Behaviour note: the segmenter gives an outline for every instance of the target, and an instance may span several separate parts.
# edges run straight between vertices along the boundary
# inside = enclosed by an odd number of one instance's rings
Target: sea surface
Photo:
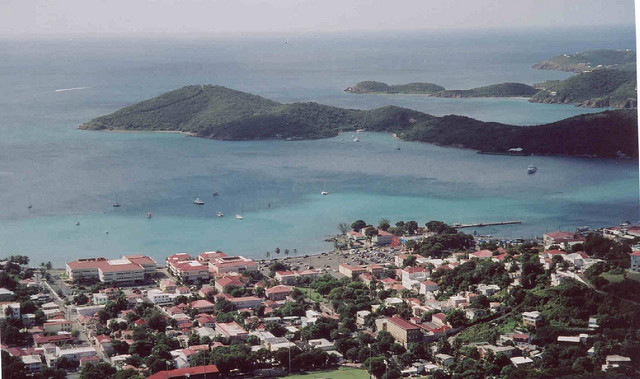
[[[217,250],[259,258],[278,247],[306,254],[332,248],[324,239],[337,233],[337,224],[361,218],[375,224],[382,218],[425,222],[435,219],[455,223],[520,220],[523,224],[475,229],[478,233],[504,237],[530,237],[556,229],[570,230],[585,225],[595,227],[639,220],[638,160],[591,159],[563,157],[518,157],[479,155],[474,151],[399,141],[386,134],[361,133],[356,144],[351,134],[315,141],[215,141],[164,133],[114,133],[79,131],[77,126],[95,117],[187,84],[219,84],[284,102],[309,101],[350,108],[368,109],[393,104],[438,115],[459,114],[483,120],[524,125],[546,123],[583,113],[602,111],[565,105],[533,104],[524,99],[449,99],[410,95],[352,95],[342,91],[360,80],[378,80],[393,84],[428,80],[454,90],[510,81],[529,83],[570,77],[570,73],[533,70],[530,65],[556,54],[596,48],[634,48],[634,28],[554,30],[505,30],[443,31],[161,38],[120,37],[96,38],[0,39],[0,255],[29,254],[33,262],[50,261],[59,266],[77,257],[100,256],[114,257],[128,253],[145,253],[161,261],[170,253]],[[539,171],[527,176],[526,167],[533,162]],[[191,204],[195,196],[207,202],[203,207]]]

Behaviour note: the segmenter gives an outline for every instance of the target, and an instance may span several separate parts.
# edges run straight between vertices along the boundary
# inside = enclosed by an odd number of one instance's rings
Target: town
[[[533,377],[635,377],[640,376],[640,227],[626,223],[608,228],[550,232],[535,240],[503,240],[463,233],[458,226],[432,220],[423,226],[414,221],[392,223],[384,218],[375,226],[362,220],[339,225],[333,251],[311,255],[278,248],[265,252],[265,259],[257,260],[213,250],[196,254],[176,253],[159,262],[146,255],[124,255],[117,259],[86,257],[69,262],[60,270],[47,263],[32,268],[26,255],[13,255],[0,262],[0,316],[3,378],[144,378],[284,377],[319,371],[325,378],[338,371],[364,378],[430,377],[434,378]]]

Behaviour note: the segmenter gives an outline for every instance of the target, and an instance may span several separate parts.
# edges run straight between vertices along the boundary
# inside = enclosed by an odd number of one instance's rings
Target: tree
[[[287,256],[289,255],[289,249],[285,249],[284,251],[284,255]]]
[[[409,255],[404,261],[404,265],[412,267],[415,266],[417,259],[418,258],[414,255]]]
[[[369,373],[377,377],[381,377],[385,372],[387,368],[384,356],[375,356],[377,357],[372,357],[365,360],[363,364],[367,369]]]
[[[340,234],[344,235],[345,234],[350,230],[349,225],[346,223],[343,222],[339,223],[337,227],[340,232]]]
[[[116,368],[107,363],[103,362],[100,362],[96,364],[89,363],[83,367],[80,374],[80,378],[83,379],[108,378],[112,375],[116,374]]]
[[[2,350],[1,355],[2,366],[1,368],[2,374],[2,378],[9,379],[22,379],[27,377],[27,371],[24,364],[20,358],[9,355],[6,351]]]
[[[275,251],[276,255],[279,255],[280,253],[280,248],[278,247],[276,247]]]
[[[351,227],[354,231],[358,232],[365,227],[366,227],[367,224],[362,220],[358,220],[354,222],[353,222],[351,226]]]
[[[270,254],[271,255],[269,251],[266,251],[265,256],[267,259],[270,258]]]
[[[78,293],[73,299],[73,303],[77,305],[84,305],[88,303],[89,302],[89,298],[83,293]]]
[[[371,226],[367,226],[364,232],[364,233],[367,238],[371,238],[374,236],[378,235],[378,230],[375,228]]]
[[[20,310],[21,314],[26,314],[35,312],[37,308],[36,304],[32,301],[28,300],[21,303],[20,304]]]
[[[379,223],[378,228],[384,231],[387,231],[390,227],[390,221],[386,218],[382,218]]]

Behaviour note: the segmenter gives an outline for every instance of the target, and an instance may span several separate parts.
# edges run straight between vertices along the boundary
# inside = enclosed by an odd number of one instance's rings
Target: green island
[[[546,70],[564,71],[580,73],[600,68],[604,68],[635,71],[636,52],[628,49],[624,50],[600,49],[595,50],[590,50],[573,54],[560,54],[546,60],[537,63],[531,68]]]
[[[564,80],[550,80],[530,86],[522,83],[502,83],[465,90],[447,90],[443,87],[432,83],[413,83],[402,85],[389,85],[385,83],[373,81],[363,81],[347,88],[345,92],[356,94],[420,94],[437,97],[459,98],[482,97],[528,97],[530,102],[541,103],[568,104],[592,108],[637,108],[635,52],[628,50],[591,50],[580,53],[559,55],[538,63],[531,67],[537,69],[575,72],[579,74]]]
[[[363,81],[347,88],[345,92],[357,94],[423,94],[438,97],[452,97],[456,98],[477,97],[530,97],[539,91],[536,88],[522,83],[504,83],[486,86],[465,90],[447,90],[443,87],[432,83],[413,83],[398,85],[389,85],[385,83],[374,81]]]
[[[151,131],[180,132],[199,137],[222,140],[253,140],[276,139],[296,140],[328,138],[342,133],[364,128],[369,131],[394,133],[401,139],[476,150],[487,152],[508,154],[515,149],[520,154],[566,155],[607,157],[626,156],[635,157],[638,153],[636,112],[628,110],[612,110],[594,114],[581,115],[544,125],[518,126],[476,120],[468,117],[453,115],[439,117],[400,107],[388,106],[370,110],[345,109],[311,102],[283,104],[254,95],[220,86],[208,85],[191,85],[149,99],[87,122],[78,128],[88,130]]]

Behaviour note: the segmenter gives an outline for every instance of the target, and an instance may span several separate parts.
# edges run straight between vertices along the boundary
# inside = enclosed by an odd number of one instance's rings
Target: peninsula
[[[468,98],[469,97],[530,97],[539,91],[536,88],[522,83],[502,83],[465,90],[447,90],[443,87],[432,83],[413,83],[397,85],[389,85],[385,83],[374,81],[364,81],[346,88],[345,92],[357,94],[421,94],[438,97]]]
[[[395,133],[400,139],[493,152],[508,152],[519,147],[522,154],[535,154],[613,157],[622,155],[633,157],[638,156],[636,112],[626,110],[618,110],[577,116],[549,124],[529,126],[518,126],[476,120],[468,117],[453,115],[439,117],[400,107],[388,106],[370,110],[345,109],[311,102],[283,104],[255,95],[215,85],[191,85],[149,99],[87,122],[78,128],[88,130],[157,131],[183,132],[198,137],[222,140],[253,140],[280,139],[295,140],[328,138],[343,132],[365,129],[370,131]]]
[[[375,81],[363,81],[346,88],[345,92],[356,94],[419,94],[436,97],[460,98],[483,97],[528,97],[530,102],[562,104],[573,104],[580,107],[599,108],[637,108],[635,52],[630,50],[593,50],[580,53],[559,55],[533,65],[535,69],[575,72],[579,74],[564,80],[554,80],[538,83],[533,86],[521,83],[503,83],[463,90],[448,90],[441,86],[431,83],[413,83],[398,85],[392,85]]]

